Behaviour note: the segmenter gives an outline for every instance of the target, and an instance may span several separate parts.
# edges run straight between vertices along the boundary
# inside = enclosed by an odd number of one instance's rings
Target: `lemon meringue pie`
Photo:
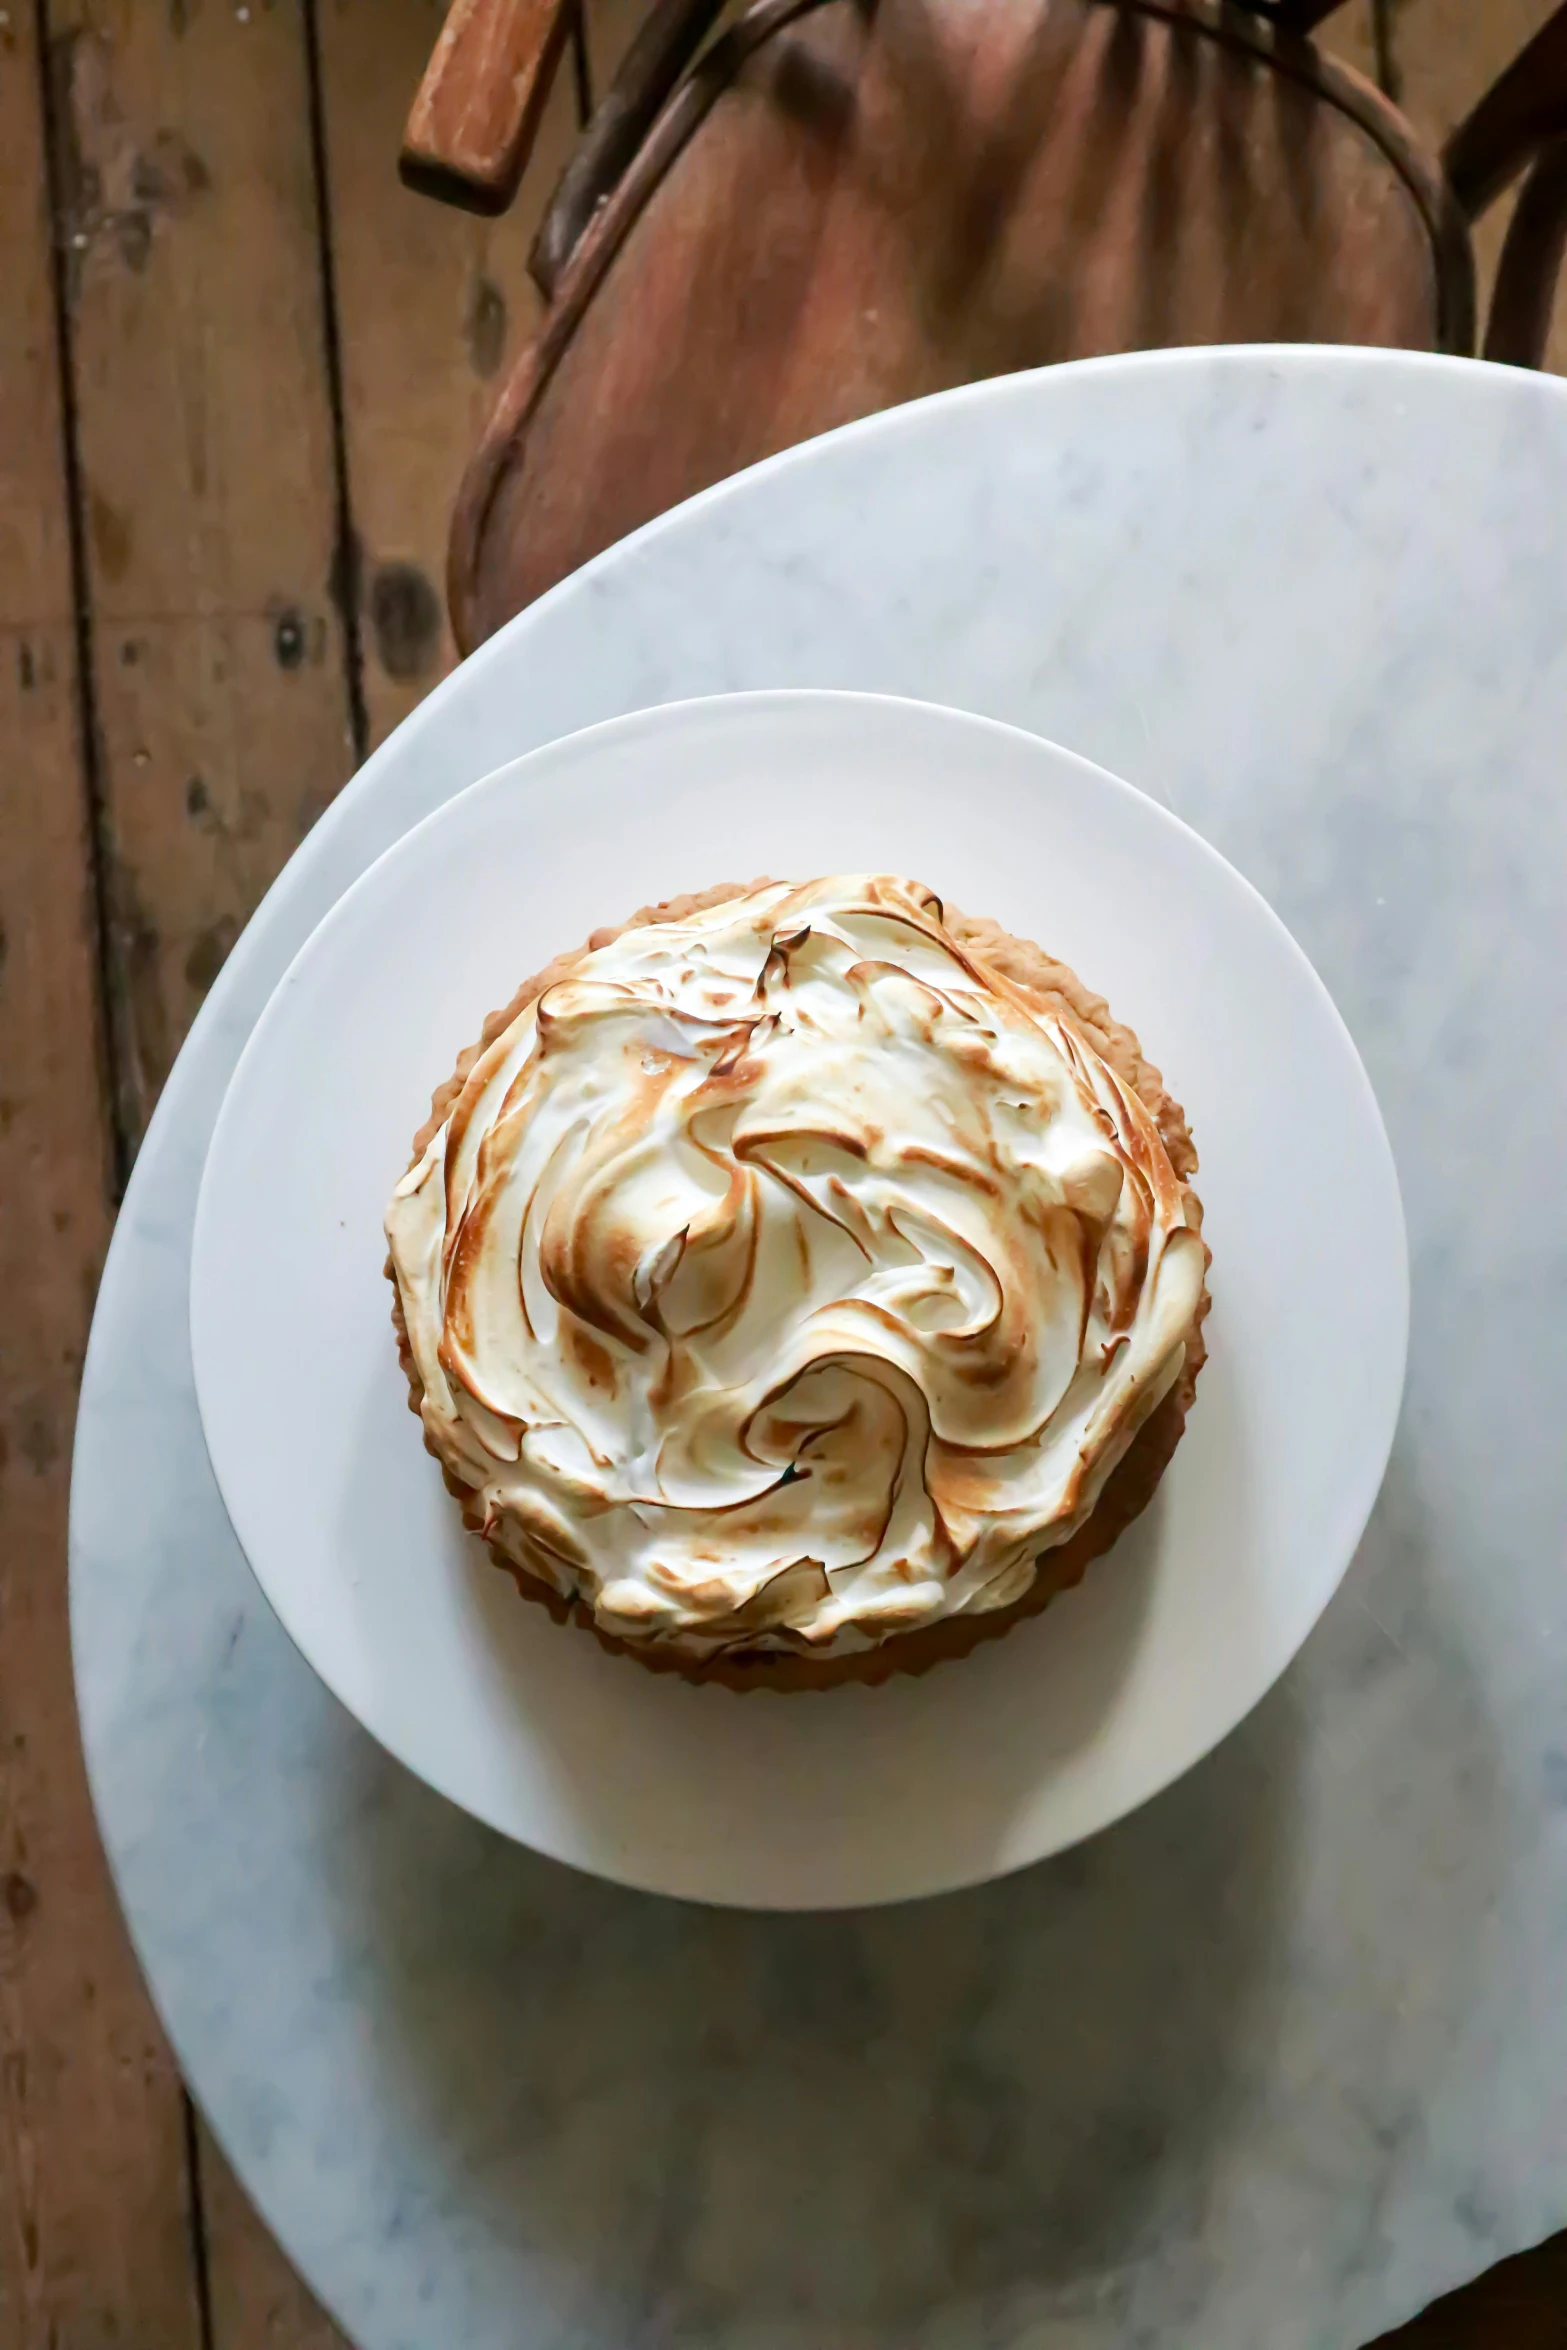
[[[1186,1122],[1128,1030],[1063,965],[907,880],[878,874],[726,888],[647,910],[529,982],[442,1087],[385,1219],[403,1360],[426,1437],[466,1515],[522,1589],[646,1661],[737,1686],[814,1686],[920,1668],[1005,1628],[1080,1575],[1146,1502],[1179,1436],[1203,1354],[1206,1256]]]

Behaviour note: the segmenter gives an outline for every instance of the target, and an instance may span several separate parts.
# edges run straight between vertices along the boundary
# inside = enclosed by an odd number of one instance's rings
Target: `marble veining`
[[[1051,372],[945,397],[778,460],[656,525],[557,590],[461,671],[379,752],[310,836],[288,905],[269,899],[213,991],[144,1145],[105,1277],[83,1397],[73,1498],[73,1618],[84,1725],[98,1809],[138,1948],[196,2094],[286,2249],[369,2350],[1258,2350],[1349,2350],[1479,2268],[1567,2221],[1567,1670],[1564,1159],[1566,1006],[1567,386],[1504,371],[1377,354],[1183,353]],[[501,759],[599,716],[696,692],[793,683],[906,691],[1011,719],[1080,749],[1176,808],[1266,891],[1330,984],[1376,1082],[1401,1170],[1414,1278],[1410,1386],[1388,1481],[1348,1581],[1293,1670],[1239,1733],[1165,1797],[1084,1849],[986,1890],[871,1914],[786,1919],[704,1912],[599,1885],[502,1843],[411,1781],[342,1716],[271,1620],[225,1523],[196,1422],[185,1323],[189,1227],[207,1133],[242,1041],[290,953],[351,877],[414,819]]]

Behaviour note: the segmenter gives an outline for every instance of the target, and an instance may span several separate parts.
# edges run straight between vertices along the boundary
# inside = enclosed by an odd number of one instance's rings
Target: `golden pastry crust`
[[[1077,1582],[1147,1506],[1180,1439],[1206,1354],[1203,1326],[1211,1302],[1205,1285],[1180,1378],[1148,1416],[1109,1478],[1089,1518],[1067,1542],[1042,1550],[1030,1589],[1006,1608],[951,1616],[851,1655],[811,1656],[783,1650],[728,1651],[704,1660],[669,1645],[627,1642],[601,1630],[585,1602],[566,1600],[490,1542],[489,1549],[525,1598],[543,1604],[557,1622],[581,1624],[611,1653],[634,1657],[646,1668],[733,1690],[820,1690],[849,1683],[877,1686],[899,1673],[919,1674],[1001,1636]],[[1201,1232],[1202,1204],[1189,1184],[1198,1162],[1184,1113],[1164,1088],[1161,1074],[1144,1056],[1137,1037],[1069,967],[989,920],[970,918],[947,905],[944,925],[958,942],[1040,1005],[1072,1026],[1148,1108],[1181,1185],[1189,1224]],[[769,884],[764,876],[749,884],[722,884],[643,907],[623,924],[599,928],[581,948],[557,957],[486,1020],[477,1041],[460,1055],[453,1073],[434,1092],[429,1116],[414,1139],[410,1165],[416,1164],[445,1120],[479,1055],[543,992],[566,977],[589,954],[634,928],[687,917]],[[422,1390],[390,1257],[385,1268],[393,1289],[393,1321],[412,1411],[422,1420]],[[426,1433],[425,1440],[471,1532],[483,1532],[477,1493],[452,1474]]]

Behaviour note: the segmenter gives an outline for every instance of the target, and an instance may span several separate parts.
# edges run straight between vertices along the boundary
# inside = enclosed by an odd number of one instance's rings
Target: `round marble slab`
[[[72,1600],[80,1699],[95,1797],[134,1937],[184,2068],[245,2184],[309,2281],[368,2350],[976,2350],[1351,2346],[1566,2219],[1567,1530],[1567,1217],[1567,954],[1567,385],[1464,363],[1375,353],[1175,353],[1053,371],[942,396],[786,455],[664,519],[553,592],[437,691],[345,790],[237,946],[179,1061],[140,1156],[106,1271],[84,1384],[73,1496]],[[610,713],[702,692],[792,683],[888,689],[988,712],[1061,740],[1165,800],[1267,893],[1330,985],[1373,1076],[1398,1160],[1413,1259],[1411,1374],[1388,1482],[1347,1583],[1285,1682],[1234,1739],[1155,1804],[1080,1851],[986,1890],[881,1912],[793,1919],[711,1913],[612,1889],[502,1843],[399,1772],[335,1707],[271,1621],[225,1521],[199,1436],[185,1330],[189,1225],[208,1132],[247,1031],[308,927],[377,852],[446,796],[516,752]]]

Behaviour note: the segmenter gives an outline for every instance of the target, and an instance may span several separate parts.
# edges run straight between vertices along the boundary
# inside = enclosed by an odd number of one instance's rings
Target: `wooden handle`
[[[1520,192],[1502,249],[1483,353],[1488,360],[1535,369],[1543,367],[1562,262],[1567,251],[1567,137],[1544,148]]]
[[[1567,131],[1567,7],[1560,6],[1451,135],[1444,150],[1444,162],[1459,204],[1471,220],[1485,210],[1532,160],[1546,142]]]
[[[468,210],[493,216],[508,207],[530,153],[574,14],[574,0],[453,0],[407,121],[399,165],[401,179],[411,188]]]
[[[719,13],[724,0],[657,0],[629,47],[612,84],[594,114],[553,195],[529,255],[529,271],[547,300],[586,226],[618,182],[666,100]]]

